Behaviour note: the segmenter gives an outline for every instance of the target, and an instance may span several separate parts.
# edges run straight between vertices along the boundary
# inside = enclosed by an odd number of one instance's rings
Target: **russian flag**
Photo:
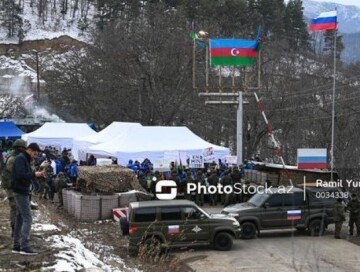
[[[301,210],[291,210],[287,211],[287,220],[297,220],[301,219]]]
[[[171,234],[178,234],[180,233],[180,229],[179,225],[172,225],[168,226],[168,233]]]
[[[310,30],[314,31],[331,30],[335,30],[337,27],[337,12],[336,10],[334,11],[320,13],[320,15],[312,20],[311,24],[309,28]]]
[[[319,149],[309,149],[303,148],[305,149],[298,149],[297,152],[297,163],[298,169],[326,169],[327,167],[327,150],[318,148]]]

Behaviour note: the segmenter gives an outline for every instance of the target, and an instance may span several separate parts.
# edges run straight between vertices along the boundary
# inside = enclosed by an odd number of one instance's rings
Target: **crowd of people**
[[[224,186],[234,186],[235,183],[242,184],[246,187],[250,183],[244,180],[244,170],[254,167],[251,162],[247,162],[242,166],[230,166],[220,160],[216,164],[216,162],[204,164],[204,168],[190,168],[189,166],[177,165],[175,162],[171,162],[167,171],[154,170],[153,165],[149,159],[146,159],[142,162],[129,160],[127,167],[133,170],[137,175],[139,182],[146,191],[155,195],[155,189],[157,181],[165,179],[175,181],[177,188],[177,198],[183,198],[195,201],[201,207],[206,201],[211,205],[216,205],[220,203],[225,206],[240,202],[247,201],[251,194],[246,193],[238,194],[221,194],[223,195],[212,194],[208,195],[203,192],[199,194],[195,193],[189,194],[186,189],[189,183],[206,186],[217,186],[219,183]]]
[[[58,209],[63,207],[62,188],[76,187],[78,171],[78,162],[72,159],[69,150],[64,149],[60,154],[53,148],[47,146],[43,152],[36,142],[28,144],[20,138],[0,153],[1,185],[6,192],[10,207],[10,221],[14,242],[12,252],[27,255],[37,255],[29,246],[29,237],[32,220],[30,207],[31,197],[35,195],[40,199],[54,201],[54,194],[58,193],[59,203]],[[201,207],[207,201],[211,206],[220,203],[225,206],[236,203],[246,201],[252,196],[248,192],[244,194],[225,194],[188,193],[188,184],[207,186],[233,186],[238,183],[246,186],[250,183],[244,180],[245,169],[251,169],[255,166],[250,162],[246,162],[242,165],[229,166],[221,161],[204,164],[204,168],[191,168],[188,164],[184,166],[171,162],[168,169],[164,171],[154,170],[154,166],[148,158],[142,162],[129,160],[127,167],[134,171],[144,189],[156,196],[156,183],[160,180],[173,180],[177,187],[177,198],[183,198],[194,201]],[[360,233],[360,203],[355,194],[346,208],[350,213],[349,230],[351,236],[354,232],[354,224],[356,228],[358,237]],[[339,238],[342,224],[345,219],[345,210],[339,201],[334,207],[335,231],[335,238]],[[97,166],[97,160],[92,154],[85,163],[80,161],[80,165]]]
[[[1,185],[6,193],[10,208],[10,223],[12,234],[14,241],[12,252],[27,255],[37,255],[29,246],[29,236],[32,222],[31,209],[32,198],[36,197],[40,200],[48,200],[55,204],[54,197],[57,192],[59,203],[58,208],[63,208],[62,188],[75,187],[78,173],[78,161],[71,159],[70,151],[64,148],[62,152],[58,152],[55,148],[47,147],[42,151],[37,143],[33,143],[27,144],[24,140],[18,139],[13,142],[7,141],[1,145],[0,158]],[[97,164],[94,156],[90,156],[89,160],[81,163],[93,166]]]

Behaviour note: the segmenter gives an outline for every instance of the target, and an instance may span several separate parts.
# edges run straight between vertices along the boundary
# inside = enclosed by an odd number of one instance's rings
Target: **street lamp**
[[[39,59],[38,52],[37,50],[33,50],[34,55],[35,53],[36,59],[36,65],[37,81],[37,100],[40,101],[40,85],[39,68]]]

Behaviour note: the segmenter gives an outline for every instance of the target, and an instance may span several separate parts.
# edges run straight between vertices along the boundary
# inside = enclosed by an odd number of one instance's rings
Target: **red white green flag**
[[[229,39],[211,39],[209,43],[210,59],[210,66],[252,66],[256,59],[259,48],[259,40]]]

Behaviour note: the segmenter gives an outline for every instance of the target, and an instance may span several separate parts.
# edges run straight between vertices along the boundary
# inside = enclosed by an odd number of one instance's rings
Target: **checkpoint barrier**
[[[124,208],[117,208],[113,209],[113,219],[117,222],[121,221],[120,220],[120,218],[125,218],[127,217],[127,213],[128,209],[127,207],[122,207]]]
[[[63,189],[63,196],[64,210],[69,214],[73,216],[77,219],[81,221],[94,221],[99,220],[112,219],[117,220],[115,218],[113,209],[121,207],[117,214],[119,218],[125,215],[126,217],[126,210],[120,210],[127,206],[128,206],[130,202],[141,201],[146,200],[150,200],[152,196],[146,193],[138,191],[133,191],[122,193],[110,194],[84,194],[71,190]]]

